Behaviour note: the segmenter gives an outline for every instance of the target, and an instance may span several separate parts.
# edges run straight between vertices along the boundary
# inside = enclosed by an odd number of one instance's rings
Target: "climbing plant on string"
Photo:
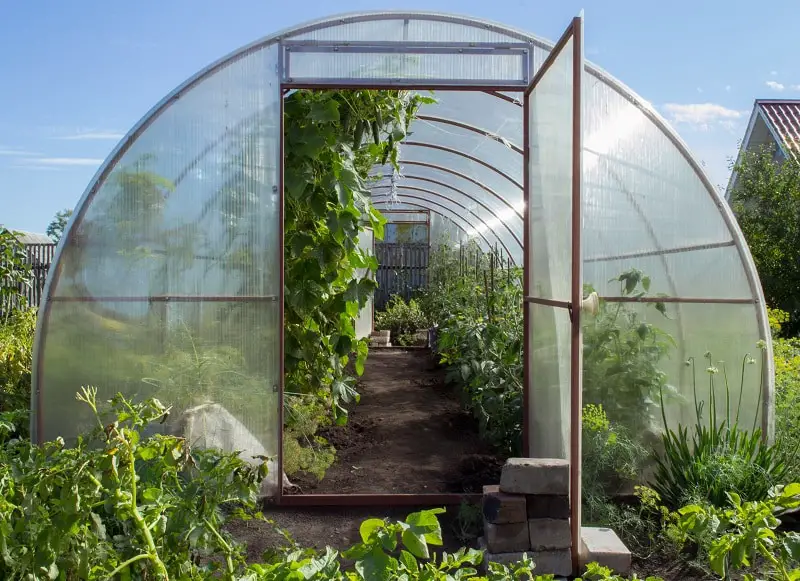
[[[366,339],[356,339],[355,319],[377,285],[370,275],[377,269],[377,261],[359,248],[358,237],[368,227],[372,227],[376,239],[382,239],[385,219],[372,204],[368,187],[370,168],[388,163],[398,169],[398,143],[406,136],[410,123],[421,104],[434,101],[431,97],[400,91],[343,90],[339,91],[298,91],[288,96],[285,102],[284,157],[285,219],[285,367],[287,393],[312,396],[329,407],[331,418],[338,423],[346,422],[346,404],[358,399],[354,380],[346,376],[345,368],[352,360],[357,374],[362,374],[369,345]],[[359,277],[359,269],[367,269],[367,273]]]

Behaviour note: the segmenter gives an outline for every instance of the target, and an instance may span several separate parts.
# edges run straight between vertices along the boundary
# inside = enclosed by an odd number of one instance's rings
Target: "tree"
[[[56,243],[60,240],[69,219],[72,216],[73,210],[68,208],[57,212],[55,216],[48,226],[46,232],[47,235]]]
[[[731,205],[752,253],[759,275],[768,305],[790,313],[790,321],[784,328],[784,332],[793,335],[800,331],[800,162],[791,157],[780,162],[775,160],[774,148],[764,147],[751,152],[745,152],[733,166],[737,176],[737,184],[731,195]]]

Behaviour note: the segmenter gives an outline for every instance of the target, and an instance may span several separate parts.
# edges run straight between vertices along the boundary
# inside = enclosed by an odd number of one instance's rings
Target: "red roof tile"
[[[774,131],[780,139],[786,152],[796,158],[800,159],[800,100],[786,101],[771,101],[759,101],[758,105]]]

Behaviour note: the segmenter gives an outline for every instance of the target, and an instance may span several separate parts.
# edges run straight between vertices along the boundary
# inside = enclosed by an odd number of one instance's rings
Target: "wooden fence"
[[[378,288],[375,295],[375,310],[383,310],[390,296],[397,294],[408,300],[416,289],[427,287],[427,272],[429,257],[429,245],[425,243],[375,243],[375,254],[379,265],[376,277]]]

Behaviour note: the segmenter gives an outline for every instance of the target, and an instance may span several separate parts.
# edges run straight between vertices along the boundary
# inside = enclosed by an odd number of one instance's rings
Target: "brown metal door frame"
[[[530,457],[530,407],[533,377],[531,367],[532,356],[529,333],[530,327],[530,304],[537,304],[568,310],[571,322],[570,345],[570,499],[573,572],[577,572],[579,567],[582,492],[581,487],[582,363],[581,315],[582,287],[581,217],[582,213],[582,78],[584,65],[583,52],[583,13],[574,18],[531,81],[524,93],[523,110],[524,218],[523,267],[524,271],[523,348],[523,456]],[[531,178],[529,169],[530,159],[529,111],[531,95],[570,40],[572,40],[573,61],[572,65],[572,172],[571,195],[571,286],[569,302],[532,297],[529,280],[532,271],[529,228],[531,223],[530,204]]]

